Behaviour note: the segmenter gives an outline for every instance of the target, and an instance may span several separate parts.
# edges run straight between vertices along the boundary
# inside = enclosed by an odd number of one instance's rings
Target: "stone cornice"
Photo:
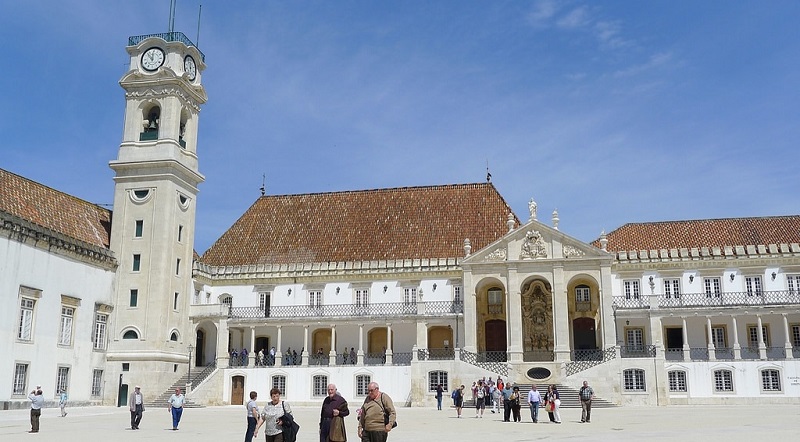
[[[800,257],[800,243],[785,244],[753,245],[745,245],[718,247],[712,247],[648,250],[620,251],[614,252],[615,262],[620,264],[627,263],[682,263],[698,261],[738,260],[745,259],[751,260],[756,259],[784,259],[788,257]]]
[[[89,263],[108,270],[114,270],[118,264],[111,250],[90,244],[43,227],[3,211],[0,211],[0,232],[7,238],[42,250]]]

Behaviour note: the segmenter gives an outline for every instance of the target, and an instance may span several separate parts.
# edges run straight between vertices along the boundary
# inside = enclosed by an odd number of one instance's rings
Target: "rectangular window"
[[[322,309],[322,291],[309,291],[309,307],[312,309]]]
[[[746,290],[748,296],[760,296],[763,294],[762,289],[762,280],[760,276],[746,276],[745,279]]]
[[[750,348],[759,348],[758,335],[758,326],[748,326],[748,340]],[[765,346],[770,348],[769,329],[767,325],[762,325],[762,334]]]
[[[667,299],[671,298],[680,299],[680,279],[676,278],[670,279],[664,279],[664,293]]]
[[[280,375],[272,376],[272,388],[278,388],[283,396],[286,397],[287,394],[286,389],[286,376]]]
[[[122,363],[122,370],[123,372],[127,372],[130,371],[130,363]]]
[[[625,299],[639,299],[640,295],[640,280],[623,280],[623,286],[625,295]]]
[[[503,302],[503,294],[502,290],[498,289],[489,289],[487,293],[487,301],[488,305],[495,305],[502,306]]]
[[[429,380],[428,391],[431,392],[436,391],[436,387],[441,384],[443,388],[446,392],[448,389],[448,372],[444,371],[433,371],[429,373]]]
[[[727,348],[726,335],[724,327],[716,326],[712,326],[711,331],[712,337],[711,341],[715,348]]]
[[[138,303],[138,289],[131,289],[130,292],[130,299],[129,306],[132,307],[137,307]]]
[[[60,392],[64,391],[68,391],[69,381],[69,367],[58,367],[57,374],[56,385],[56,389],[55,393],[57,396]]]
[[[14,375],[13,392],[14,395],[24,395],[27,391],[27,384],[28,364],[22,363],[16,363]]]
[[[368,386],[371,381],[371,375],[356,375],[356,396],[366,396],[368,392]]]
[[[177,276],[181,275],[180,274],[180,268],[181,260],[179,257],[176,261],[175,274]]]
[[[714,372],[714,387],[716,392],[733,392],[732,372],[728,370],[718,370]]]
[[[177,311],[178,307],[179,293],[177,291],[174,295],[173,309]]]
[[[643,351],[644,347],[643,334],[644,333],[643,328],[627,328],[626,331],[626,345],[630,351]]]
[[[136,272],[140,271],[141,261],[141,255],[139,254],[134,254],[133,256],[133,260],[132,271]]]
[[[269,299],[271,295],[271,292],[263,292],[259,293],[259,311],[265,311],[269,305]]]
[[[668,371],[669,391],[672,392],[687,392],[686,379],[686,373],[683,371]]]
[[[417,302],[417,289],[415,288],[404,288],[404,304],[409,305],[416,304]]]
[[[363,288],[361,289],[355,289],[355,303],[356,307],[369,307],[369,288]]]
[[[91,396],[102,396],[102,388],[103,370],[97,369],[93,369],[92,379]]]
[[[462,295],[462,287],[457,285],[453,287],[453,301],[456,303],[461,303],[463,298]]]
[[[792,325],[791,328],[792,344],[794,348],[800,348],[800,325]]]
[[[721,291],[720,286],[721,288],[720,278],[704,278],[704,288],[706,297],[721,297]]]
[[[623,371],[623,386],[625,391],[632,392],[642,392],[646,391],[645,376],[644,370],[638,369],[628,369]]]
[[[22,341],[32,341],[32,329],[33,325],[34,309],[36,301],[34,299],[26,298],[21,298],[20,307],[18,334],[17,338]]]
[[[94,349],[103,350],[106,346],[106,331],[108,316],[107,314],[100,313],[96,313],[95,318],[94,339],[93,343]]]
[[[590,302],[590,288],[588,287],[582,286],[575,289],[575,294],[576,302],[583,303]]]
[[[778,370],[770,369],[762,370],[761,374],[762,384],[762,389],[765,391],[781,391],[780,378]]]
[[[65,306],[62,306],[61,311],[61,318],[59,338],[59,345],[66,346],[70,346],[72,343],[74,308]]]
[[[180,242],[182,241],[183,226],[179,224],[178,229],[177,241]]]
[[[134,237],[137,238],[141,238],[143,235],[143,220],[136,220],[135,223],[135,232]]]
[[[790,294],[795,295],[800,293],[800,275],[787,275],[787,284]]]
[[[313,396],[322,397],[327,396],[327,391],[328,377],[324,375],[315,375],[313,378]]]

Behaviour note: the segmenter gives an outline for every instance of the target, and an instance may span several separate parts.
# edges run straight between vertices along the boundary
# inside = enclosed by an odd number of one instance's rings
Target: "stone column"
[[[416,321],[416,337],[415,344],[418,349],[428,349],[427,344],[427,322],[423,321]]]
[[[659,379],[667,379],[667,373],[665,367],[665,349],[663,343],[663,331],[661,322],[661,318],[655,317],[650,313],[651,344],[655,346],[654,369],[656,373],[657,405],[669,405],[669,397],[668,386],[666,382],[658,382]]]
[[[385,360],[384,361],[384,365],[392,365],[392,359],[393,353],[391,344],[392,340],[392,334],[391,323],[387,323],[387,337],[386,350],[384,356]]]
[[[793,359],[793,349],[791,336],[788,321],[787,314],[783,312],[782,317],[785,336],[785,355],[786,359]]]
[[[277,344],[275,358],[274,365],[280,367],[283,363],[282,350],[281,352],[282,344],[282,326],[278,324],[277,329]]]
[[[555,330],[555,358],[556,362],[566,362],[571,360],[570,355],[569,330],[571,326],[569,319],[566,289],[563,279],[563,266],[554,266],[553,271],[553,308],[554,312],[553,319],[553,323]]]
[[[309,334],[308,325],[304,325],[304,345],[301,357],[301,366],[309,366]]]
[[[710,316],[706,316],[706,324],[708,340],[707,348],[708,350],[708,355],[709,361],[716,361],[715,349],[715,345],[713,341],[712,329],[711,324],[711,320]]]
[[[255,366],[255,362],[257,357],[257,352],[255,348],[255,339],[256,335],[255,330],[255,326],[250,326],[250,348],[247,359],[247,367]]]
[[[738,324],[737,317],[734,315],[731,316],[732,320],[733,344],[733,351],[735,360],[741,360],[741,347],[739,342],[738,333]]]
[[[332,323],[331,328],[331,348],[329,352],[329,366],[336,366],[336,325]]]
[[[521,363],[523,359],[522,330],[521,305],[521,298],[520,285],[518,279],[517,266],[509,265],[507,271],[507,307],[506,311],[507,321],[508,361],[514,363]]]
[[[691,360],[691,350],[688,341],[688,334],[687,321],[685,316],[682,316],[682,332],[683,348],[683,352],[684,360],[687,361]]]
[[[616,344],[616,334],[614,318],[613,299],[611,267],[610,264],[606,265],[601,266],[599,293],[601,320],[599,325],[602,327],[602,339],[601,348],[604,349]]]
[[[760,313],[757,316],[757,329],[758,343],[759,357],[762,361],[767,359],[767,352],[766,345],[764,340],[763,331],[762,319]]]
[[[363,366],[364,364],[363,338],[364,334],[363,327],[364,329],[364,324],[359,324],[359,345],[357,353],[357,363],[359,366]]]
[[[230,356],[228,347],[229,335],[229,331],[227,323],[227,318],[219,319],[217,332],[216,353],[217,368],[229,368]]]
[[[472,283],[472,275],[465,268],[463,284],[464,304],[464,323],[464,337],[463,348],[468,351],[473,352],[477,352],[477,297],[475,289]]]

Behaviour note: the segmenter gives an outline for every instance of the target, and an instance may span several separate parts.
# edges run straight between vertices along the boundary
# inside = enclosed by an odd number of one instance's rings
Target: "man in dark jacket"
[[[346,433],[344,423],[344,417],[349,416],[349,411],[347,401],[339,394],[335,384],[329,384],[327,387],[328,395],[323,402],[321,411],[320,428],[320,442],[342,442],[346,441]]]

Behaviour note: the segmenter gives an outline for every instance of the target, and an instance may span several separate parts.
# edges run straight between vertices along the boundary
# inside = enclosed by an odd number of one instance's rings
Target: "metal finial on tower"
[[[174,23],[176,10],[176,6],[177,0],[171,0],[170,7],[170,12],[169,21],[168,32],[170,33],[174,32]]]
[[[489,168],[488,159],[486,162],[486,169],[487,173],[486,177],[487,183],[489,183],[491,182],[491,178],[492,176],[489,170]]]
[[[265,186],[265,174],[263,174],[262,177],[262,185],[260,188],[261,196],[264,196],[265,194],[266,189]]]

